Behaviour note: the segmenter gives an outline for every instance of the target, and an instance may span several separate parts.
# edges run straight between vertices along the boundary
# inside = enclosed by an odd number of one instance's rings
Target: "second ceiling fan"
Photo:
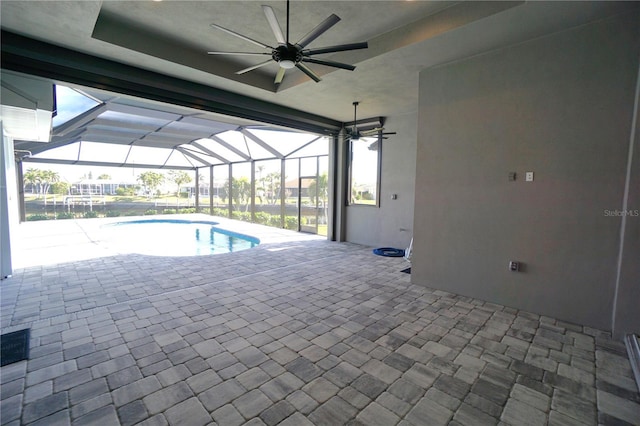
[[[381,139],[388,139],[387,135],[396,135],[396,132],[384,132],[384,127],[377,127],[366,130],[359,130],[357,126],[358,125],[357,114],[357,107],[359,104],[358,100],[353,102],[354,110],[354,118],[353,123],[351,128],[347,127],[345,128],[346,134],[345,140],[358,140],[362,138],[377,137],[378,139],[372,143],[369,147],[370,150],[376,150],[378,146],[378,141]]]
[[[270,59],[236,72],[236,74],[243,74],[269,64],[273,61],[279,63],[279,69],[275,77],[274,84],[279,85],[283,80],[286,70],[296,67],[316,82],[322,81],[320,77],[305,64],[310,63],[328,66],[353,71],[355,66],[339,62],[313,58],[312,56],[322,54],[368,48],[368,42],[353,43],[308,49],[305,47],[338,22],[340,18],[335,14],[331,15],[294,44],[289,41],[289,22],[290,18],[289,7],[290,0],[287,0],[286,29],[286,37],[283,33],[273,10],[270,6],[263,5],[262,9],[278,44],[274,47],[251,38],[216,24],[211,24],[211,26],[263,48],[271,50],[268,52],[238,52],[208,51],[209,55],[235,55],[258,56],[271,55]]]

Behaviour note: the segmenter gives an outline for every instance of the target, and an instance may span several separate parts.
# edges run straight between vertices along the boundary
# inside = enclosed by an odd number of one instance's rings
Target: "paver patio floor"
[[[220,226],[254,235],[263,241],[256,249],[212,256],[166,258],[119,252],[101,245],[95,234],[99,220],[55,222],[58,228],[29,223],[21,225],[16,257],[20,268],[0,284],[2,333],[31,327],[31,359],[1,367],[1,421],[3,425],[195,425],[397,425],[539,425],[640,424],[640,399],[623,344],[603,331],[412,284],[403,259],[374,256],[370,247],[326,241],[322,238],[225,220]]]

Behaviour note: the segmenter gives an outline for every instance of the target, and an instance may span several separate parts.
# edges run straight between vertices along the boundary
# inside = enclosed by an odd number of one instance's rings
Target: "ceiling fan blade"
[[[270,6],[263,5],[262,7],[266,18],[272,30],[279,45],[286,45],[287,43],[273,10]]]
[[[325,60],[320,60],[311,58],[303,57],[302,61],[305,62],[313,63],[328,66],[339,68],[352,71],[356,68],[355,66],[338,62]]]
[[[284,77],[286,69],[281,67],[279,67],[278,71],[275,77],[274,83],[277,85],[281,84],[282,81]]]
[[[264,53],[246,52],[230,52],[212,51],[208,51],[210,52],[206,52],[210,55],[239,55],[256,56],[271,55],[271,53],[263,52]]]
[[[304,56],[309,56],[318,54],[329,53],[344,51],[362,49],[368,48],[368,42],[360,42],[358,43],[354,43],[339,45],[324,47],[323,48],[309,49],[305,50],[302,52]]]
[[[384,128],[373,128],[375,129],[366,130],[361,132],[361,135],[363,135],[367,136],[376,134],[384,130]]]
[[[295,66],[316,82],[320,82],[321,78],[315,74],[312,70],[302,63],[297,63]]]
[[[235,74],[239,75],[256,69],[266,65],[273,62],[272,59],[270,59],[268,60],[252,66],[236,72]]]
[[[396,132],[386,132],[381,134],[384,136],[385,135],[395,135],[398,133]]]
[[[309,44],[318,37],[338,22],[341,20],[336,14],[332,14],[307,34],[299,41],[296,44],[297,47],[303,48]]]
[[[225,28],[216,24],[209,24],[213,27],[235,36],[242,39],[250,42],[264,48],[272,49],[274,48],[261,42],[255,40],[243,35],[233,31]]]

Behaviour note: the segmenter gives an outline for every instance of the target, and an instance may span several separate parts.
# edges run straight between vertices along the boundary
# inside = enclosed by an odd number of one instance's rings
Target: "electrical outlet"
[[[534,181],[534,172],[526,172],[525,175],[525,180],[526,182],[530,182]]]
[[[509,270],[512,271],[516,272],[520,270],[520,263],[515,261],[510,261],[509,264]]]

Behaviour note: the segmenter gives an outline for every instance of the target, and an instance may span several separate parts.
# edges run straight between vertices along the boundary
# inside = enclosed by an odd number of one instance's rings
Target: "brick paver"
[[[371,248],[342,243],[331,243],[315,237],[253,225],[243,225],[263,242],[256,248],[241,252],[205,257],[165,258],[113,253],[104,257],[20,269],[0,286],[2,333],[31,327],[31,359],[0,368],[2,425],[72,424],[147,425],[265,424],[269,425],[342,424],[392,425],[481,424],[640,424],[640,399],[623,344],[602,331],[410,283],[410,275],[399,272],[407,266],[404,260],[371,255]]]

